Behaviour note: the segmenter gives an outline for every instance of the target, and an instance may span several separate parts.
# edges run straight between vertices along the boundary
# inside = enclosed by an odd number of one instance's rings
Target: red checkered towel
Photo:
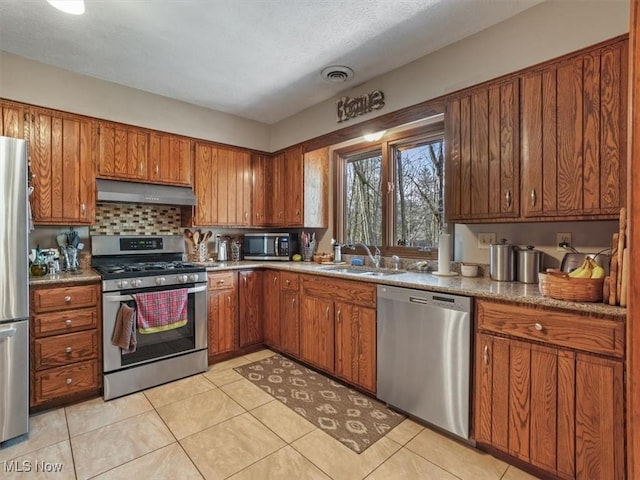
[[[187,311],[188,289],[177,289],[164,291],[133,294],[137,305],[137,317],[138,331],[142,334],[148,334],[178,328],[184,326],[187,322]]]

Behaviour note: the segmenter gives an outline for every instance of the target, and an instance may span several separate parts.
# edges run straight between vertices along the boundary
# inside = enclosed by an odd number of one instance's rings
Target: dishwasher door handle
[[[419,297],[410,296],[409,299],[410,302],[425,305],[430,305],[431,303],[432,302],[428,299]]]

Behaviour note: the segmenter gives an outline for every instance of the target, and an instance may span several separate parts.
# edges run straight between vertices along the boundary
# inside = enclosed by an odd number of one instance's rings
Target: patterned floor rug
[[[356,452],[361,453],[404,420],[404,416],[389,409],[382,403],[364,395],[276,353],[276,355],[235,369],[234,370],[339,441]]]

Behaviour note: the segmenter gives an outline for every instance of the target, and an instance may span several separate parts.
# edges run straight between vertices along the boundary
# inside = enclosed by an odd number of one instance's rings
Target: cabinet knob
[[[538,323],[534,323],[536,324],[534,326],[536,330],[541,331],[543,330],[543,328],[542,324]]]
[[[337,314],[337,323],[340,324],[341,322],[341,311],[342,310],[338,309]]]
[[[67,378],[66,380],[66,384],[69,385],[72,383],[72,378]]]
[[[535,189],[532,189],[531,191],[530,198],[531,202],[531,206],[534,207],[536,204],[536,193]]]
[[[330,310],[329,306],[327,306],[325,312],[325,316],[328,321],[329,318],[329,310]]]
[[[483,351],[483,359],[484,363],[488,365],[489,361],[489,349],[488,345],[485,345]]]
[[[64,297],[64,301],[67,303],[70,303],[72,299],[72,297],[67,295],[67,296]]]
[[[81,213],[83,216],[86,212],[86,208],[85,203],[82,203],[81,206]]]
[[[159,173],[159,169],[158,165],[155,165],[155,173],[157,174]]]
[[[216,283],[220,284],[224,284],[224,279],[221,279]]]
[[[509,191],[507,191],[505,195],[505,197],[506,207],[509,208],[511,207],[511,192]]]
[[[65,348],[65,352],[68,354],[70,354],[72,352],[72,348],[69,346]]]
[[[286,282],[285,282],[287,286],[290,286],[291,282],[290,280],[286,280]]]
[[[245,221],[248,220],[248,213],[249,212],[245,211],[244,216]]]
[[[277,282],[278,278],[279,277],[275,276],[274,275],[273,280],[274,286]]]
[[[65,322],[65,325],[69,327],[72,326],[72,321],[71,319],[67,319]]]

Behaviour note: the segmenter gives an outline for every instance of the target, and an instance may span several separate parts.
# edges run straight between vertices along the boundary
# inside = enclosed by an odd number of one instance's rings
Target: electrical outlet
[[[565,243],[571,246],[572,246],[572,234],[570,233],[557,233],[556,236],[557,240],[556,238],[557,251],[563,252],[567,251],[563,248],[559,246],[561,243]]]
[[[481,248],[488,249],[491,244],[495,244],[496,242],[496,233],[479,233],[478,236],[478,248]]]

